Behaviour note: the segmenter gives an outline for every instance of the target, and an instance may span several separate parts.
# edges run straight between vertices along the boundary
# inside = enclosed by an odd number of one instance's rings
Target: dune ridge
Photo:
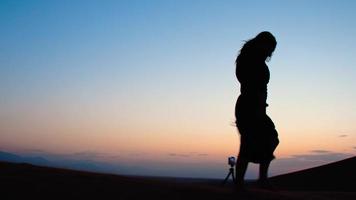
[[[206,180],[184,179],[183,181],[179,178],[163,178],[141,177],[124,176],[55,168],[38,166],[22,163],[18,163],[0,162],[0,189],[1,199],[113,199],[199,199],[299,199],[356,199],[355,182],[355,170],[356,156],[345,160],[314,168],[270,178],[271,182],[277,187],[273,190],[265,190],[257,188],[252,184],[247,186],[247,190],[243,193],[237,192],[232,184],[222,186],[220,181],[206,179]],[[325,182],[326,179],[335,181]]]

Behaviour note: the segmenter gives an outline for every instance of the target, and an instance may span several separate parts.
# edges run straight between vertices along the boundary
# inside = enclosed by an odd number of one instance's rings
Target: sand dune
[[[299,190],[317,190],[340,191],[345,191],[356,192],[356,156],[351,158],[321,166],[300,171],[270,178],[273,183],[280,188],[286,189]]]
[[[242,193],[236,191],[232,185],[220,186],[220,180],[208,180],[169,178],[134,177],[95,173],[37,166],[26,164],[0,162],[0,194],[1,199],[205,199],[297,199],[356,199],[355,182],[355,171],[352,171],[355,167],[356,156],[349,159],[320,167],[275,177],[270,180],[277,186],[275,190],[267,190],[259,189],[252,185],[248,186],[247,191]],[[324,184],[326,180],[330,180],[328,184]]]

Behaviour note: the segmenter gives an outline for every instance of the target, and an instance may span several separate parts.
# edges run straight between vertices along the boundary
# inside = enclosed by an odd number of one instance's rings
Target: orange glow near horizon
[[[239,141],[239,137],[236,128],[232,126],[228,126],[224,129],[217,130],[201,127],[196,127],[191,130],[184,127],[174,130],[170,130],[170,127],[160,127],[148,129],[140,127],[129,129],[123,131],[114,127],[101,127],[96,124],[92,124],[86,128],[78,124],[74,127],[69,126],[57,128],[52,127],[40,128],[28,127],[26,132],[20,127],[12,129],[13,135],[2,135],[2,147],[11,146],[21,149],[40,149],[54,153],[72,153],[86,151],[92,151],[114,155],[125,154],[126,152],[135,153],[145,153],[148,158],[155,160],[166,157],[170,154],[179,154],[183,155],[192,153],[205,155],[211,159],[220,159],[230,155],[236,155],[238,151]],[[288,157],[292,155],[306,154],[314,150],[323,150],[334,152],[353,153],[353,136],[341,136],[323,131],[318,133],[314,131],[309,137],[296,131],[289,131],[279,130],[280,138],[281,142],[276,151],[277,157]],[[17,134],[22,135],[20,139],[13,136]],[[40,134],[44,132],[45,130],[47,134]]]

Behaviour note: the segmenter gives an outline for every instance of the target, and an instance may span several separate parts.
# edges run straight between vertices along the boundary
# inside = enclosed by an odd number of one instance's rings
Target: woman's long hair
[[[255,37],[245,42],[245,43],[240,50],[239,54],[236,59],[236,63],[237,65],[240,60],[251,59],[261,59],[265,60],[271,57],[271,55],[277,43],[275,38],[270,32],[264,31],[260,33]]]

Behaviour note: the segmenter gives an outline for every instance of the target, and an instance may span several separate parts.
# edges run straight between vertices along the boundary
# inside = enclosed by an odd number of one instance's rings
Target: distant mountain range
[[[41,166],[50,167],[55,167],[71,169],[78,170],[90,171],[94,172],[119,173],[125,174],[129,170],[123,166],[120,165],[107,163],[88,160],[72,159],[58,158],[49,160],[45,158],[38,156],[23,156],[8,152],[0,151],[0,161],[10,162],[15,163],[24,163]]]
[[[29,157],[21,156],[14,154],[2,151],[0,151],[0,161],[4,161],[18,163],[26,163],[43,166],[53,166],[54,164],[44,158],[40,157]]]

